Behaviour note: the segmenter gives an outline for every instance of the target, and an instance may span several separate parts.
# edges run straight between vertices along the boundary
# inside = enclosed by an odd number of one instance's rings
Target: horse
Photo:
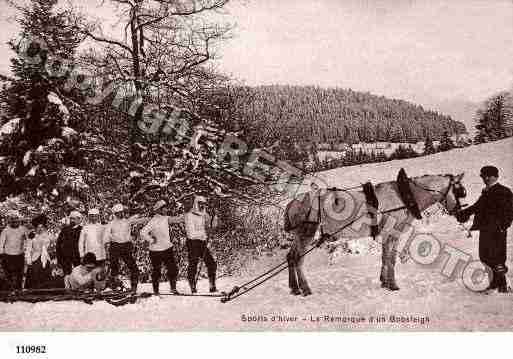
[[[285,206],[285,230],[295,236],[287,256],[289,279],[289,287],[293,295],[303,294],[305,296],[312,294],[302,268],[306,248],[313,242],[316,232],[320,227],[320,238],[317,246],[327,240],[347,239],[380,236],[382,241],[381,271],[380,275],[381,287],[392,291],[399,290],[395,277],[395,265],[400,232],[416,218],[420,217],[422,211],[439,202],[449,215],[455,215],[461,208],[460,199],[465,197],[466,191],[461,181],[465,173],[455,175],[450,174],[436,175],[425,175],[406,179],[401,188],[399,180],[380,183],[375,186],[370,200],[363,187],[344,190],[335,188],[322,189],[314,188],[300,197],[295,198]],[[406,187],[413,202],[406,203],[404,193]]]

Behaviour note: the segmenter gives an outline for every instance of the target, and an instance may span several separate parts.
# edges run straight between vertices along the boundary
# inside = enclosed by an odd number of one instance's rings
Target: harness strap
[[[408,177],[404,169],[405,168],[401,168],[398,174],[396,183],[397,183],[398,188],[400,196],[403,202],[413,216],[418,219],[422,219],[422,217],[419,206],[411,189],[410,184],[411,180]]]
[[[376,195],[374,188],[370,181],[362,184],[362,189],[365,196],[368,212],[368,213],[373,223],[376,219],[377,215],[377,211],[379,207],[379,202]],[[371,225],[371,235],[374,239],[379,233],[379,227],[377,223]]]

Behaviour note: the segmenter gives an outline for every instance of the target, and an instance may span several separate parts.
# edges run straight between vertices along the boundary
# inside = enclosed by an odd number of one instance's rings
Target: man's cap
[[[498,168],[494,166],[489,165],[481,168],[480,173],[481,176],[490,176],[497,177],[499,176],[499,172]]]
[[[10,218],[14,218],[19,219],[21,218],[21,214],[18,211],[14,210],[9,210],[8,212],[7,210],[6,217]]]
[[[81,218],[82,216],[82,214],[78,211],[75,210],[71,212],[69,216],[69,217],[74,218]]]
[[[89,208],[88,215],[98,215],[100,214],[98,209],[96,208],[91,208],[90,210]]]
[[[112,207],[112,212],[116,213],[121,212],[125,209],[124,208],[122,204],[117,204]]]
[[[153,207],[154,212],[155,211],[160,209],[166,206],[167,205],[166,201],[162,200],[158,200],[160,201],[157,201]]]
[[[207,202],[207,200],[205,196],[200,195],[196,195],[195,197],[195,201],[198,202]]]
[[[83,265],[92,264],[96,265],[96,257],[94,253],[90,252],[89,252],[85,254],[83,258]]]

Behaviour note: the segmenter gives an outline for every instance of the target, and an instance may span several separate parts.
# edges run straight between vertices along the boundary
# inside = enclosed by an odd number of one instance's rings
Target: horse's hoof
[[[313,293],[309,290],[305,291],[304,291],[302,295],[305,297],[310,295]]]
[[[291,290],[290,293],[292,295],[299,295],[302,293],[298,290]]]
[[[381,284],[381,288],[383,288],[387,289],[391,291],[396,291],[400,289],[396,284],[383,282]]]

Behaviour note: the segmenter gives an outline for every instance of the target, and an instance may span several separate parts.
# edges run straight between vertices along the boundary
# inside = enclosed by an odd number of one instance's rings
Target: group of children
[[[134,246],[131,234],[132,225],[146,224],[140,232],[142,239],[149,243],[149,255],[152,267],[151,278],[154,293],[158,295],[162,264],[166,267],[171,293],[178,294],[176,285],[178,273],[170,230],[170,225],[183,224],[187,235],[188,265],[187,277],[192,293],[196,293],[197,269],[199,259],[203,259],[207,268],[211,292],[216,292],[216,263],[207,245],[207,229],[216,225],[216,219],[210,216],[206,210],[207,201],[204,196],[196,195],[185,214],[178,216],[169,216],[169,207],[167,201],[161,200],[153,205],[153,218],[142,218],[137,215],[127,218],[124,206],[118,203],[112,207],[113,218],[106,226],[100,222],[100,211],[94,207],[88,210],[87,223],[83,225],[82,213],[73,210],[69,215],[69,222],[61,229],[56,242],[56,256],[58,268],[62,275],[55,275],[55,270],[51,269],[48,248],[51,242],[51,236],[48,231],[48,219],[42,214],[32,220],[31,231],[21,223],[21,214],[14,210],[7,213],[7,225],[0,234],[0,260],[10,289],[19,290],[23,287],[23,279],[26,278],[24,288],[31,289],[43,288],[92,289],[104,289],[107,275],[106,264],[108,258],[110,273],[110,279],[114,282],[119,282],[119,268],[120,260],[124,261],[130,273],[131,290],[136,292],[139,280],[139,270],[134,257]],[[27,269],[25,277],[25,264]]]

